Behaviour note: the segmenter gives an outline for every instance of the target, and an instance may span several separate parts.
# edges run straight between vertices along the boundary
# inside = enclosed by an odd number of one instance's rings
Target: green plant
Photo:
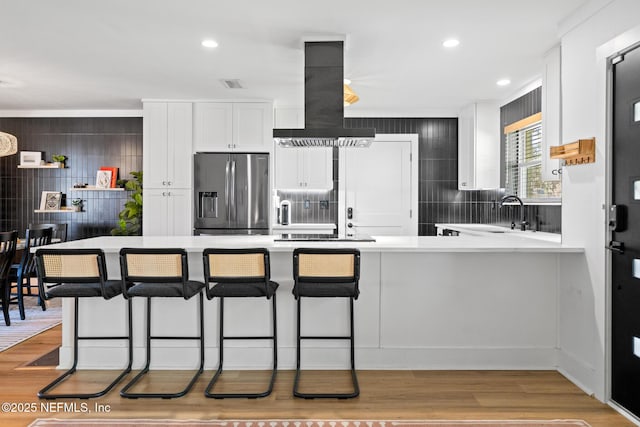
[[[64,155],[54,154],[52,157],[53,161],[56,162],[62,163],[68,158]]]
[[[124,185],[125,190],[132,191],[129,198],[125,203],[124,208],[119,214],[118,226],[111,230],[111,235],[118,236],[137,235],[141,235],[142,227],[142,201],[143,203],[142,195],[143,183],[142,172],[135,171],[130,174],[135,178],[130,180],[118,180],[118,185]]]
[[[72,199],[71,203],[72,203],[73,206],[78,206],[82,205],[82,199]]]

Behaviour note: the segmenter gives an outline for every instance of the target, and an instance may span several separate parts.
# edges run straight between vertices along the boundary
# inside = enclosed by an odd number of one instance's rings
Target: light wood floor
[[[308,400],[292,398],[293,371],[279,371],[272,396],[261,399],[208,399],[203,396],[203,391],[213,373],[205,372],[192,391],[185,397],[171,400],[153,399],[123,400],[115,390],[101,399],[74,401],[55,401],[49,411],[39,411],[41,402],[36,396],[37,391],[60,373],[52,368],[33,368],[25,365],[58,346],[62,337],[59,326],[0,354],[0,401],[19,405],[36,406],[39,412],[0,413],[0,426],[26,426],[36,418],[67,418],[78,417],[113,418],[268,419],[482,419],[583,419],[595,427],[620,427],[633,425],[606,405],[585,394],[557,372],[551,371],[359,371],[361,394],[359,398],[347,400],[322,399]],[[305,372],[302,381],[324,391],[332,387],[342,387],[347,381],[343,372]],[[266,384],[267,373],[243,372],[229,372],[220,391],[232,391],[231,382],[256,390]],[[153,372],[152,387],[173,387],[175,391],[188,380],[188,372]],[[80,372],[85,387],[90,376],[93,386],[101,386],[96,380],[103,379],[104,372]],[[83,403],[91,413],[81,414],[65,411],[59,402],[74,403],[81,412]],[[109,413],[96,413],[96,404],[109,409]],[[73,381],[66,385],[67,390],[78,385],[82,381]]]

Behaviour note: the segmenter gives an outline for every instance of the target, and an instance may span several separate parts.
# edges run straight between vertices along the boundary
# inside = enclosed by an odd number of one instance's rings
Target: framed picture
[[[110,187],[112,188],[116,188],[118,172],[118,167],[107,166],[103,166],[99,168],[99,170],[104,171],[111,171],[111,180]]]
[[[111,170],[99,170],[98,172],[97,170],[96,186],[97,188],[106,189],[110,188],[111,184],[112,172]]]
[[[42,157],[42,153],[40,152],[20,151],[20,166],[37,166],[41,164]]]
[[[40,210],[60,210],[61,208],[62,192],[43,191],[41,197]]]

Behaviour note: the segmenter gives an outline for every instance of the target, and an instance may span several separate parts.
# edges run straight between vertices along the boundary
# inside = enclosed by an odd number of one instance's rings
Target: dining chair
[[[52,228],[51,243],[65,242],[67,241],[68,225],[67,223],[53,223],[33,224],[29,223],[29,229],[37,229]]]
[[[10,302],[10,296],[9,273],[11,265],[15,256],[18,235],[17,231],[9,231],[7,232],[0,232],[0,300],[2,305],[2,309],[6,326],[10,326],[9,306]]]
[[[50,244],[52,233],[52,228],[44,228],[42,229],[27,229],[25,235],[25,244],[20,263],[12,265],[9,280],[11,288],[15,282],[16,292],[11,295],[12,301],[17,300],[21,320],[25,320],[24,297],[25,296],[24,289],[28,290],[26,296],[37,297],[42,310],[46,311],[46,304],[44,299],[38,294],[32,293],[30,289],[37,289],[39,285],[31,283],[31,279],[37,277],[36,265],[34,255],[30,249]]]

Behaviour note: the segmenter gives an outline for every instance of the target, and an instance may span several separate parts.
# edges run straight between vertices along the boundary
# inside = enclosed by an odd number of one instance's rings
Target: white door
[[[167,208],[167,189],[153,189],[145,188],[143,192],[143,236],[149,236],[168,235],[167,228],[168,217]]]
[[[412,160],[413,156],[417,157],[417,135],[379,135],[369,148],[342,148],[340,155],[340,185],[344,203],[339,203],[339,229],[348,236],[356,234],[376,236],[387,235],[418,235],[417,210],[417,187],[418,183],[417,166]]]

